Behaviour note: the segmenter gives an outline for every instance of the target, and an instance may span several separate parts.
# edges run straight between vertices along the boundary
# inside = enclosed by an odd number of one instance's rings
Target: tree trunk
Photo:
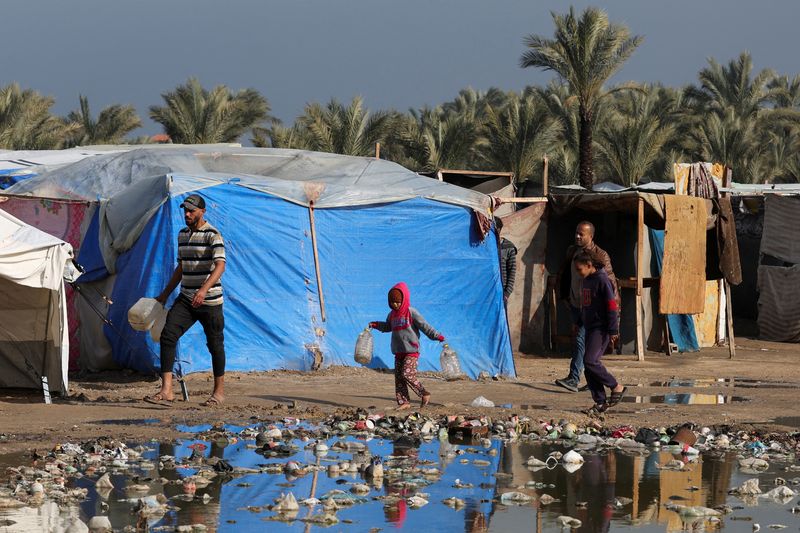
[[[580,185],[588,190],[592,190],[594,176],[593,167],[593,156],[592,113],[588,111],[581,105],[579,111],[580,128],[579,135],[579,177]]]

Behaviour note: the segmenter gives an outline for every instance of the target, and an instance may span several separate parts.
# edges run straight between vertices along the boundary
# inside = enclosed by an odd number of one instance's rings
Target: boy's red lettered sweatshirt
[[[421,331],[432,340],[438,340],[443,336],[427,323],[420,313],[410,306],[410,292],[406,284],[402,282],[393,287],[401,292],[403,301],[399,309],[390,311],[385,322],[375,322],[374,327],[379,331],[392,333],[391,344],[391,350],[393,354],[400,355],[419,354],[420,348],[420,341],[419,332]]]
[[[602,330],[613,336],[619,333],[619,312],[612,285],[605,271],[600,269],[582,280],[581,299],[581,322],[586,330]]]

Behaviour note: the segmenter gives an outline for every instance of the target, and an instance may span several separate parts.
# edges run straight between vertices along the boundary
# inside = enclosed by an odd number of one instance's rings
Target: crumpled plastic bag
[[[360,333],[357,340],[354,352],[354,360],[358,363],[364,365],[368,365],[371,361],[373,354],[374,339],[369,327]]]
[[[495,407],[495,403],[482,396],[477,396],[471,403],[471,407]]]

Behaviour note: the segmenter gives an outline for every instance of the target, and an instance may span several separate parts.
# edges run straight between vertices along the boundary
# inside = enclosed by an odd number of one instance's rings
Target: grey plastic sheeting
[[[419,197],[470,208],[490,216],[491,199],[486,195],[419,175],[395,163],[378,159],[294,150],[199,145],[195,146],[156,146],[92,157],[21,182],[8,189],[5,194],[100,202],[100,246],[107,269],[113,274],[117,257],[133,245],[147,223],[167,198],[223,184],[234,184],[263,192],[300,205],[312,205],[319,209],[392,203]]]
[[[387,203],[420,197],[487,211],[490,206],[489,196],[419,175],[395,163],[379,159],[295,150],[209,146],[182,146],[178,147],[151,147],[89,158],[17,184],[8,190],[9,194],[94,201],[111,199],[139,180],[174,174],[196,179],[198,189],[214,181],[221,183],[235,179],[242,185],[303,205],[313,200],[317,208],[327,208]]]

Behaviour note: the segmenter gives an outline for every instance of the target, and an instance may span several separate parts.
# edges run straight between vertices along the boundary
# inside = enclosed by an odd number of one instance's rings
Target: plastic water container
[[[153,298],[141,298],[128,310],[128,319],[129,323],[134,330],[141,331],[147,331],[151,329],[159,318],[160,315],[166,315],[166,311],[163,305]]]
[[[444,375],[445,379],[457,379],[463,376],[463,373],[460,367],[457,354],[449,345],[445,344],[441,352],[440,359],[440,364],[441,370]]]
[[[370,364],[373,353],[373,345],[374,343],[373,336],[369,328],[367,328],[359,334],[354,351],[354,358],[357,363],[364,365]]]
[[[168,313],[166,309],[162,306],[160,311],[153,325],[150,329],[150,335],[151,339],[155,342],[160,342],[160,337],[166,322],[166,318]]]

